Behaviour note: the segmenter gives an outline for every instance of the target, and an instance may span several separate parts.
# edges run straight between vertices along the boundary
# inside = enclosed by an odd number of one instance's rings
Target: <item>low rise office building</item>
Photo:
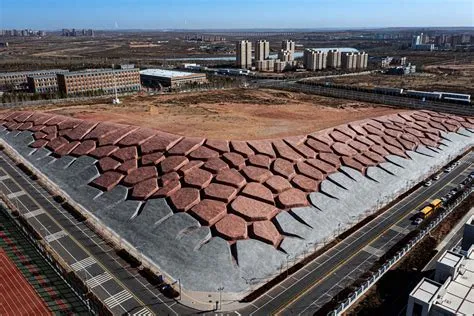
[[[205,73],[195,73],[179,71],[160,69],[148,69],[140,71],[140,79],[143,86],[153,88],[157,88],[168,87],[173,88],[181,86],[188,84],[201,84],[207,82],[207,78]]]
[[[87,93],[93,91],[99,91],[103,93],[114,93],[116,90],[118,93],[139,91],[141,86],[140,83],[140,75],[138,67],[132,69],[99,69],[79,71],[60,74],[57,75],[58,91],[66,95],[77,95]]]
[[[28,79],[26,78],[33,76],[44,76],[55,75],[59,73],[66,73],[70,70],[58,69],[52,69],[48,70],[27,71],[17,72],[6,72],[0,73],[0,88],[27,89]]]
[[[55,73],[54,75],[34,76],[28,76],[27,79],[28,88],[29,92],[34,93],[42,94],[49,93],[54,93],[58,92],[58,90],[57,75]]]

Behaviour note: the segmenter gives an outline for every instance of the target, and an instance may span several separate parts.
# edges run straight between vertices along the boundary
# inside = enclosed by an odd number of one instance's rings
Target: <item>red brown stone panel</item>
[[[104,191],[109,191],[119,184],[123,177],[123,175],[117,172],[113,171],[109,171],[102,174],[92,182],[92,186],[93,185]]]
[[[395,155],[405,158],[407,157],[405,151],[401,149],[391,145],[386,144],[384,147],[389,153]]]
[[[171,195],[170,198],[172,204],[176,210],[180,211],[185,212],[191,209],[195,205],[199,203],[200,199],[200,194],[198,189],[192,188],[181,188]]]
[[[118,143],[119,146],[136,146],[140,145],[144,143],[155,135],[157,133],[154,130],[145,128],[139,128],[121,139]]]
[[[182,156],[170,156],[163,160],[159,165],[160,169],[163,174],[173,171],[177,171],[178,170],[182,167],[187,164],[189,160],[186,157]]]
[[[275,153],[273,149],[272,144],[270,141],[264,140],[257,140],[255,141],[249,141],[248,144],[255,152],[255,153],[269,156],[270,157],[275,157]]]
[[[272,175],[270,171],[266,169],[252,166],[247,166],[242,169],[242,172],[249,181],[252,181],[262,183],[264,182]]]
[[[329,146],[335,141],[328,135],[327,131],[322,131],[311,134],[309,134],[308,137],[314,139],[323,143]]]
[[[136,169],[132,171],[127,175],[123,181],[125,185],[134,185],[144,180],[151,178],[156,178],[157,176],[157,172],[155,167],[153,166],[145,166]]]
[[[244,188],[241,193],[246,196],[264,202],[272,204],[274,204],[273,194],[272,193],[268,188],[263,185],[259,183],[253,182],[247,184]]]
[[[201,167],[204,163],[205,162],[195,160],[191,160],[193,161],[190,161],[178,170],[181,175],[185,175],[195,169]]]
[[[376,144],[380,145],[384,145],[385,143],[385,142],[382,138],[381,136],[377,135],[368,135],[367,137],[371,140]]]
[[[191,209],[190,213],[199,220],[202,225],[212,226],[227,214],[226,204],[222,202],[214,200],[207,199],[203,199],[196,205]]]
[[[383,135],[383,131],[372,126],[372,125],[367,124],[363,126],[365,130],[366,130],[368,134],[373,135],[377,135],[381,136]]]
[[[252,224],[252,228],[251,233],[253,238],[260,240],[264,242],[272,245],[276,248],[282,239],[282,237],[275,226],[271,221],[257,221]]]
[[[222,159],[218,158],[211,158],[204,164],[202,168],[207,170],[215,174],[219,172],[220,170],[227,169],[229,168],[228,164],[223,161]]]
[[[235,197],[237,193],[237,189],[234,187],[226,185],[216,183],[212,183],[204,189],[204,193],[206,197],[228,203]]]
[[[348,167],[350,167],[354,169],[360,171],[358,172],[364,173],[366,168],[366,167],[362,165],[362,164],[350,157],[343,157],[342,160],[343,164]]]
[[[356,140],[353,140],[348,143],[348,144],[350,147],[358,151],[359,152],[367,151],[369,149],[369,145],[368,145]]]
[[[126,175],[130,174],[132,171],[137,169],[138,167],[137,160],[133,159],[132,159],[123,163],[118,167],[117,171],[118,171]]]
[[[226,140],[206,140],[206,146],[210,147],[212,149],[216,150],[221,153],[229,152],[230,151],[229,142]]]
[[[231,147],[233,151],[240,154],[244,157],[247,157],[254,154],[253,150],[249,147],[247,143],[243,141],[231,141]]]
[[[374,152],[368,151],[366,152],[364,152],[363,155],[374,162],[378,164],[379,163],[385,162],[385,158],[378,154]]]
[[[227,214],[215,224],[215,228],[217,233],[221,236],[227,240],[233,240],[246,239],[248,236],[247,227],[247,223],[241,218],[233,214]]]
[[[146,180],[139,183],[133,186],[131,197],[135,199],[144,200],[145,200],[152,196],[159,188],[157,183],[157,179],[156,178],[152,178],[147,180]]]
[[[314,158],[316,157],[317,153],[312,149],[308,146],[304,144],[294,145],[289,145],[298,153],[305,158],[309,159]]]
[[[160,178],[161,182],[160,181],[162,187],[163,186],[169,182],[172,181],[181,179],[178,173],[176,172],[170,172],[165,174]]]
[[[168,150],[179,141],[181,137],[174,135],[162,132],[157,132],[157,134],[140,145],[142,154],[147,154],[159,152],[162,153]]]
[[[189,137],[185,137],[179,142],[170,149],[168,150],[168,154],[171,155],[187,155],[199,147],[204,143],[205,139],[201,138]]]
[[[194,159],[207,160],[213,158],[218,158],[219,156],[219,152],[204,146],[200,146],[200,147],[190,153],[189,156]]]
[[[283,209],[287,209],[297,207],[301,207],[306,206],[309,204],[306,193],[298,189],[293,188],[283,192],[278,195],[277,199],[279,203],[282,207]]]
[[[346,125],[342,125],[334,128],[334,130],[340,132],[349,137],[352,139],[356,137],[357,135],[357,133]]]
[[[75,141],[68,143],[63,146],[55,151],[56,154],[60,156],[70,155],[69,154],[81,143],[78,141]]]
[[[156,152],[154,153],[146,154],[141,157],[141,161],[142,165],[156,165],[158,164],[165,159],[165,156],[160,152]]]
[[[333,166],[319,159],[309,159],[305,162],[307,163],[323,172],[323,173],[328,174],[332,173],[337,171],[337,169]]]
[[[75,128],[80,125],[83,121],[83,120],[71,118],[67,118],[67,119],[57,124],[58,129],[61,130],[71,129]]]
[[[33,136],[34,136],[35,140],[42,139],[44,139],[47,135],[46,133],[39,131],[37,132],[35,132]]]
[[[329,133],[329,134],[335,142],[345,143],[349,142],[352,138],[344,134],[337,130],[335,130]]]
[[[123,128],[121,128],[98,138],[98,145],[101,146],[116,145],[122,139],[134,131],[138,129],[138,127],[130,126],[123,126]]]
[[[267,169],[269,168],[271,161],[271,159],[267,156],[259,154],[260,155],[253,155],[248,158],[248,163],[253,166],[260,167]]]
[[[348,126],[350,129],[357,133],[357,135],[367,135],[367,132],[360,124],[356,123],[349,123]]]
[[[335,153],[340,155],[343,156],[353,156],[357,154],[357,151],[347,145],[348,144],[343,143],[337,142],[333,144],[332,147]]]
[[[215,178],[216,182],[223,184],[229,185],[234,187],[239,188],[243,187],[246,183],[245,179],[240,173],[235,170],[231,169],[227,169],[219,172]]]
[[[243,167],[245,166],[245,159],[241,154],[233,152],[228,152],[230,153],[226,153],[223,155],[223,159],[228,163],[230,167],[239,170]]]
[[[117,161],[109,157],[105,157],[105,158],[100,159],[98,163],[99,170],[103,173],[109,171],[114,170],[120,166],[120,162]]]
[[[114,152],[111,156],[115,159],[119,160],[120,162],[124,162],[129,160],[134,159],[136,160],[138,157],[137,148],[135,147],[124,147],[126,148],[121,148]]]
[[[47,135],[44,139],[51,140],[57,137],[57,130],[56,126],[49,126],[42,129],[42,132],[46,133]]]
[[[310,138],[309,137],[306,143],[306,144],[314,150],[319,153],[324,152],[328,153],[332,153],[333,152],[331,148],[326,144],[320,141]]]
[[[33,127],[33,123],[29,122],[26,122],[22,124],[18,127],[18,130],[23,131],[28,130]]]
[[[379,145],[375,145],[370,148],[371,152],[372,151],[379,155],[383,156],[384,157],[390,154],[389,153],[384,147],[383,147]]]
[[[371,146],[375,144],[374,142],[365,136],[357,136],[355,139],[355,140],[368,146]]]
[[[188,186],[194,187],[200,189],[207,187],[210,183],[212,179],[212,173],[209,172],[198,168],[187,173],[184,178],[184,183]]]
[[[59,115],[55,115],[52,119],[47,121],[45,124],[48,126],[53,126],[57,125],[62,122],[68,119],[68,117],[63,116]]]
[[[296,166],[296,168],[299,174],[301,174],[318,181],[323,180],[324,176],[321,171],[310,165],[305,162],[299,162]]]
[[[317,181],[302,175],[297,175],[292,179],[292,183],[298,188],[306,192],[316,192],[318,189],[320,181]]]
[[[50,141],[46,146],[49,149],[55,152],[55,151],[59,149],[68,143],[68,142],[65,138],[61,137],[59,137]]]
[[[323,153],[319,154],[318,158],[331,165],[335,167],[335,168],[339,168],[340,164],[340,157],[332,153]]]
[[[398,140],[405,150],[415,150],[416,146],[416,144],[410,141],[406,140],[402,138],[399,138]]]
[[[40,148],[45,146],[48,142],[48,141],[44,139],[41,139],[37,140],[30,145],[30,147],[35,148]]]
[[[269,220],[275,216],[279,211],[276,207],[270,204],[266,203],[250,198],[243,196],[239,196],[232,202],[231,207],[232,211],[249,221],[265,220]]]
[[[85,135],[83,139],[86,140],[98,140],[99,138],[107,136],[109,134],[113,133],[113,132],[123,128],[125,126],[107,122],[101,122],[90,132],[86,135]]]
[[[179,190],[181,188],[181,184],[179,180],[173,180],[168,182],[163,186],[161,186],[159,190],[154,193],[152,197],[161,198],[169,197]]]
[[[278,157],[281,158],[294,162],[303,160],[303,157],[285,143],[281,140],[276,140],[272,142],[274,143],[273,144]]]
[[[275,193],[279,193],[292,187],[289,181],[283,177],[281,176],[276,175],[269,178],[265,183],[271,190],[271,191]]]
[[[104,146],[98,147],[88,153],[91,156],[99,159],[109,156],[117,150],[119,149],[119,147],[110,145],[106,145],[108,146]],[[76,154],[76,151],[73,151],[73,154]],[[77,149],[80,147],[78,146],[79,147],[75,149]]]
[[[66,138],[72,141],[78,141],[83,139],[98,123],[84,121],[75,128],[67,132],[65,135]]]
[[[277,158],[273,163],[272,170],[273,168],[273,172],[284,177],[288,179],[290,179],[295,176],[296,173],[294,167],[293,163],[290,162],[286,160],[279,158]]]
[[[360,154],[357,155],[353,157],[357,162],[358,162],[365,166],[366,168],[368,167],[377,165],[377,163],[373,161],[364,155]]]

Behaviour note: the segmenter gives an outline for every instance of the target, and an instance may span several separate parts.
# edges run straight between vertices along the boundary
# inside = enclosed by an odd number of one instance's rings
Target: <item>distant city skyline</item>
[[[79,1],[37,0],[0,1],[0,29],[19,28],[28,28],[50,30],[58,30],[62,28],[90,28],[107,30],[120,29],[263,29],[272,28],[276,29],[319,28],[325,29],[346,28],[411,27],[474,27],[474,2],[470,0],[388,0],[384,1],[372,0],[299,0],[295,1],[275,0],[245,0],[235,1],[213,0],[174,0],[170,1],[154,0],[83,0]]]

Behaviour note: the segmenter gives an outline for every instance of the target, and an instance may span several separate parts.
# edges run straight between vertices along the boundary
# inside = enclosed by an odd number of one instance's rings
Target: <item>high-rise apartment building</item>
[[[356,55],[353,53],[343,53],[342,56],[341,60],[342,68],[346,70],[351,70],[355,69],[356,65]]]
[[[326,69],[327,65],[327,56],[328,56],[327,52],[318,50],[310,49],[305,49],[303,58],[305,69],[313,71],[318,70]]]
[[[295,42],[291,40],[286,40],[282,41],[282,50],[286,51],[290,51],[292,55],[294,55],[295,49]]]
[[[330,50],[328,51],[327,60],[327,67],[329,68],[338,69],[336,68],[341,68],[341,61],[342,55],[341,51],[337,50]]]
[[[249,69],[251,68],[252,64],[252,47],[251,43],[247,40],[241,40],[243,41],[238,41],[236,44],[236,66],[240,68]]]
[[[293,59],[293,54],[288,50],[283,50],[283,49],[278,52],[278,59],[284,62],[288,61],[292,61]]]
[[[261,61],[266,60],[269,58],[270,48],[269,42],[265,40],[259,40],[255,42],[255,61]]]

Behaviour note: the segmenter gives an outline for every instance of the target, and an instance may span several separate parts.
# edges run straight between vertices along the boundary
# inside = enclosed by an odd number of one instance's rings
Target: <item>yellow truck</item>
[[[442,200],[438,199],[433,200],[430,204],[431,206],[434,210],[435,210],[439,208],[441,205],[442,207]]]
[[[433,211],[433,207],[431,206],[427,206],[423,208],[419,213],[419,217],[423,219],[426,219],[432,212]]]

